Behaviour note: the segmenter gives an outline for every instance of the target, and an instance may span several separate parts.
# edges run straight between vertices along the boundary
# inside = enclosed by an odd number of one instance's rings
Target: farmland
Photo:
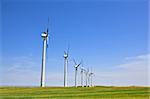
[[[0,87],[0,98],[5,99],[21,99],[19,98],[26,99],[41,99],[45,98],[54,99],[149,99],[150,92],[149,91],[149,87],[133,87],[135,86],[129,87],[110,87],[102,86],[98,86],[96,87],[77,87],[79,88],[69,87],[65,88],[61,87],[48,87],[44,88],[36,87]]]

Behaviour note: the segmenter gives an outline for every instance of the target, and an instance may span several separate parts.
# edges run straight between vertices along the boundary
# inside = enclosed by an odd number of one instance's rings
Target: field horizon
[[[106,86],[108,85],[96,85],[91,87],[149,87],[150,89],[150,86],[149,85],[145,86],[147,85],[143,86],[145,85],[125,85],[127,86],[121,85],[116,85],[118,86],[110,85]],[[0,88],[5,87],[26,87],[33,88],[31,87],[35,88],[33,87],[38,87],[42,88],[41,86],[31,86],[17,85],[3,85],[5,86],[0,86]],[[53,88],[54,87],[60,87],[61,89],[61,87],[65,88],[64,86],[47,86],[43,87],[44,88],[51,87]],[[74,86],[67,86],[66,88],[73,87],[76,87]],[[76,86],[78,87],[83,87],[81,86]],[[85,85],[84,87],[86,87]]]
[[[35,99],[33,98],[38,99],[46,98],[55,99],[71,99],[69,98],[78,99],[101,99],[99,98],[106,99],[148,99],[150,98],[149,93],[150,95],[150,87],[134,86],[127,87],[123,86],[124,87],[116,86],[103,86],[85,87],[76,87],[78,88],[72,87],[43,87],[45,88],[39,87],[14,87],[16,86],[10,87],[2,87],[1,85],[0,90],[0,98],[10,99],[13,98],[18,99],[22,98]]]

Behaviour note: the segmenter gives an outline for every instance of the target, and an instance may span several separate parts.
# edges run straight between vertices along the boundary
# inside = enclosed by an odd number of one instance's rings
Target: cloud
[[[148,55],[144,54],[146,55],[141,55],[134,57],[127,57],[125,58],[125,62],[128,61],[141,61],[146,60],[147,62],[149,57],[150,57],[149,53]]]
[[[116,86],[121,85],[119,86],[134,85],[145,86],[150,85],[148,82],[149,79],[148,74],[148,61],[149,55],[141,55],[139,56],[131,57],[125,58],[125,59],[124,63],[119,65],[113,66],[113,69],[109,70],[109,72],[105,71],[105,70],[101,72],[98,72],[97,70],[97,76],[95,78],[95,84],[100,85],[98,84],[105,85],[118,85]]]
[[[33,55],[28,55],[30,56],[26,56],[12,57],[4,59],[3,57],[3,61],[1,65],[1,69],[2,73],[1,71],[0,85],[7,85],[11,86],[12,84],[12,86],[19,85],[37,85],[39,79],[37,75],[39,75],[38,69],[37,67],[39,63],[40,62],[35,62],[35,61],[32,56]]]

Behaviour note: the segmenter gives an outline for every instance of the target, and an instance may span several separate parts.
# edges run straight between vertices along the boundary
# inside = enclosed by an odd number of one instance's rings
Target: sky
[[[41,32],[46,31],[48,16],[50,21],[48,26],[50,31],[49,42],[49,46],[47,52],[46,77],[46,86],[63,86],[63,65],[64,61],[63,56],[65,50],[70,46],[69,55],[68,78],[68,85],[73,87],[74,83],[74,64],[72,60],[74,59],[78,62],[83,61],[83,65],[86,69],[88,68],[94,72],[93,82],[95,85],[126,86],[136,85],[141,86],[145,86],[150,85],[148,82],[148,59],[149,55],[148,48],[148,0],[78,0],[71,0],[73,1],[65,0],[1,0],[0,3],[0,17],[0,33],[1,31],[0,39],[0,72],[1,70],[0,85],[3,86],[40,86],[40,79],[42,51],[42,47],[43,41],[41,37]],[[78,72],[78,85],[80,85],[80,69]]]

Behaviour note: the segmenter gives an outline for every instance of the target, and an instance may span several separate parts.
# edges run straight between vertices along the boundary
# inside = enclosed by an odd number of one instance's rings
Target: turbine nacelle
[[[77,65],[73,66],[76,68],[77,68],[81,65],[79,64]]]
[[[75,66],[73,67],[77,68],[81,65],[81,61],[78,65],[74,59],[73,59]]]
[[[68,52],[67,54],[64,50],[64,55],[63,56],[65,59],[68,58]]]
[[[66,58],[69,56],[66,54],[65,53],[63,57]]]
[[[79,69],[81,69],[81,72],[86,72],[85,68],[83,66]]]
[[[41,35],[42,38],[47,38],[48,37],[48,33],[47,32],[43,32]]]
[[[83,65],[83,63],[82,61],[82,66],[79,68],[84,71],[85,69]]]
[[[89,73],[89,76],[93,75],[95,73]]]

